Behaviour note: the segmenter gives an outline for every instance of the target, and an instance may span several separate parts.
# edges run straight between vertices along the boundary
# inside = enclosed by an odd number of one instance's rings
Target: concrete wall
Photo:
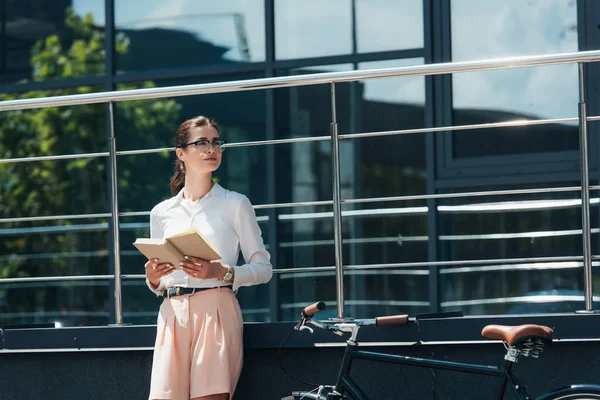
[[[152,357],[151,347],[155,326],[114,328],[108,327],[63,329],[32,329],[0,330],[2,341],[0,352],[0,399],[32,399],[147,399]],[[480,327],[492,322],[514,325],[527,321],[551,326],[555,332],[555,342],[544,351],[539,359],[521,358],[514,368],[516,377],[527,386],[534,397],[552,389],[573,383],[600,383],[600,327],[600,315],[583,316],[571,314],[561,316],[458,318],[422,321],[411,326],[374,329],[365,328],[359,337],[365,349],[452,361],[498,365],[503,364],[504,348],[500,342],[452,342],[436,343],[435,340],[481,340]],[[379,399],[493,399],[498,378],[356,360],[351,375],[371,397]],[[293,381],[282,372],[277,361],[278,347],[294,325],[287,323],[274,324],[246,324],[245,329],[245,362],[235,399],[280,399],[292,391],[312,388]],[[335,379],[344,348],[335,345],[341,339],[329,333],[316,331],[314,335],[295,334],[282,351],[282,362],[290,374],[308,382],[331,384]],[[313,343],[321,343],[327,347],[315,347]],[[382,342],[396,345],[379,346]],[[397,342],[414,343],[403,345]]]

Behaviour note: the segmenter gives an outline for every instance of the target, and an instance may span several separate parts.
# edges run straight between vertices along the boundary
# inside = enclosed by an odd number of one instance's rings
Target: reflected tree
[[[108,212],[106,158],[89,158],[0,163],[0,218],[31,217]],[[56,275],[107,274],[107,268],[107,242],[106,220],[86,220],[88,233],[82,234],[75,224],[82,224],[81,220],[64,220],[41,223],[28,222],[4,223],[0,227],[0,257],[2,261],[0,272],[1,278]],[[104,103],[80,106],[0,112],[0,159],[7,159],[66,154],[78,154],[107,151],[106,126],[107,117]],[[54,34],[38,42],[31,51],[32,81],[60,80],[101,75],[105,73],[105,35],[102,28],[95,26],[91,14],[82,17],[67,8],[65,24],[69,33],[67,39]],[[92,307],[97,310],[108,310],[106,284],[94,291],[79,289],[75,299],[73,285],[57,286],[39,284],[35,289],[36,296],[28,296],[7,286],[0,287],[0,307],[9,311],[32,311],[46,303],[45,309],[67,309]],[[179,119],[180,105],[173,100],[159,99],[141,102],[122,102],[118,104],[120,123],[129,130],[144,132],[144,148],[169,147],[171,136],[159,132],[172,132]],[[132,159],[119,173],[119,184],[128,196],[134,190],[148,198],[159,198],[165,191],[154,184],[153,177],[143,173],[145,165]],[[103,87],[75,86],[66,88],[29,91],[20,95],[3,94],[0,100],[24,99],[89,93],[103,90]],[[115,42],[115,51],[120,54],[128,53],[129,41],[125,35],[117,34]],[[164,168],[172,168],[167,152],[157,155],[153,162],[164,163]],[[8,320],[0,314],[0,323],[19,322]],[[153,87],[153,82],[144,82],[141,87]],[[134,88],[123,84],[120,89]],[[126,131],[122,139],[127,142]]]

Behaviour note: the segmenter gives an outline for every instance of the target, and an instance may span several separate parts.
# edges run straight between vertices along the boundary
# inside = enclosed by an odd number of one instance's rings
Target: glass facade
[[[437,78],[413,77],[374,79],[336,84],[336,116],[340,138],[341,233],[346,315],[356,317],[462,309],[465,314],[552,312],[573,311],[583,307],[583,270],[576,257],[582,254],[580,194],[579,190],[427,199],[422,195],[579,186],[578,122],[571,120],[524,127],[494,127],[447,132],[393,134],[403,130],[501,122],[518,119],[577,118],[578,84],[576,64],[453,74]],[[574,1],[484,3],[470,0],[453,1],[438,10],[422,0],[248,1],[150,0],[143,7],[131,0],[18,0],[0,0],[0,100],[5,100],[370,69],[526,55],[574,52],[593,42]],[[114,104],[119,220],[119,240],[124,323],[154,324],[159,300],[146,288],[142,275],[145,258],[131,245],[135,238],[149,235],[148,213],[155,204],[171,196],[168,184],[174,165],[172,138],[180,122],[199,114],[217,119],[223,137],[235,145],[227,149],[215,177],[225,188],[247,194],[253,205],[276,272],[269,284],[240,289],[238,295],[246,322],[294,320],[303,306],[322,299],[329,305],[325,316],[336,316],[335,238],[332,200],[331,85],[327,84],[121,102]],[[106,104],[0,112],[0,324],[106,325],[115,321],[109,154],[109,116]],[[598,191],[592,191],[592,252],[598,255]],[[593,185],[598,179],[597,140],[590,137],[590,171]],[[248,142],[312,137],[308,142],[242,145]],[[594,75],[587,86],[598,85]],[[287,204],[319,201],[324,204]]]

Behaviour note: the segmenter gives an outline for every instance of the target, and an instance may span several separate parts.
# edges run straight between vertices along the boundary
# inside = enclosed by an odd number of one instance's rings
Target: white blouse
[[[254,210],[247,197],[239,193],[227,190],[215,183],[213,188],[202,198],[197,203],[191,212],[186,206],[182,190],[175,196],[160,203],[153,208],[150,215],[151,238],[161,238],[177,234],[195,226],[216,248],[222,257],[221,263],[234,267],[233,291],[242,286],[249,286],[268,282],[272,276],[272,266],[270,262],[270,255],[265,248]],[[181,270],[175,268],[172,273],[162,277],[158,288],[154,289],[146,279],[148,287],[159,296],[167,287],[213,287],[226,285],[223,281],[216,279],[200,279],[191,277]],[[245,264],[236,266],[241,249]]]

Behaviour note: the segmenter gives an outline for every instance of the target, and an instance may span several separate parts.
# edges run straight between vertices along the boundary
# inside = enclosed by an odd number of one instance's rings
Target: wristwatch
[[[226,266],[227,270],[227,271],[222,279],[222,281],[227,282],[231,282],[234,274],[233,269],[231,266]]]

